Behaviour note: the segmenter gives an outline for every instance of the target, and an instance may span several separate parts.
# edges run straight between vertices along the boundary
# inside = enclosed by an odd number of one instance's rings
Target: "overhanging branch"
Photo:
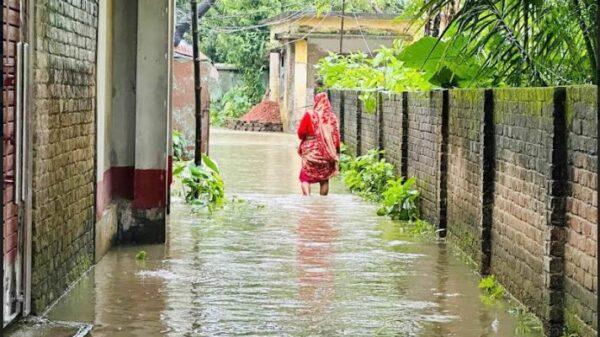
[[[174,37],[174,46],[177,47],[180,43],[184,36],[190,29],[190,22],[182,22],[176,26]],[[197,15],[198,19],[202,18],[213,6],[216,2],[216,0],[204,0],[197,6]]]

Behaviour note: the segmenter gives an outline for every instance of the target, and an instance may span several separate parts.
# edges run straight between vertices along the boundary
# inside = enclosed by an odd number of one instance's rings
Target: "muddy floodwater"
[[[211,216],[190,214],[190,208],[174,197],[166,245],[116,247],[51,310],[48,317],[52,320],[86,322],[94,325],[93,337],[141,336],[439,336],[477,337],[490,336],[514,337],[522,328],[518,318],[510,314],[507,303],[484,304],[478,289],[478,278],[470,267],[445,243],[417,239],[403,232],[400,224],[376,216],[376,206],[346,193],[339,182],[335,182],[330,197],[300,197],[297,179],[299,167],[295,138],[288,135],[214,131],[211,137],[211,154],[221,165],[229,198],[236,196],[237,201]],[[137,261],[134,256],[141,250],[148,252],[146,261]]]

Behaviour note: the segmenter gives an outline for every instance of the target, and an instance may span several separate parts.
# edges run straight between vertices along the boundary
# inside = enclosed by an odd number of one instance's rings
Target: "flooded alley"
[[[213,215],[195,214],[173,193],[167,245],[127,246],[115,247],[47,314],[51,320],[89,323],[94,325],[93,337],[174,336],[453,336],[468,337],[497,336],[513,337],[520,329],[519,319],[509,314],[508,303],[484,304],[480,298],[477,275],[449,246],[434,240],[417,239],[402,230],[402,225],[376,215],[376,206],[346,192],[337,180],[329,197],[301,197],[297,179],[300,162],[296,152],[296,141],[291,135],[246,133],[215,130],[211,137],[211,155],[220,165],[226,185],[227,198],[235,200]],[[143,249],[148,254],[145,261],[136,260],[136,254]]]

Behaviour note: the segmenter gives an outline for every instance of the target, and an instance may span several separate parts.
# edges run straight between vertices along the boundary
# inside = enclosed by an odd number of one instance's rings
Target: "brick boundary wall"
[[[333,107],[344,118],[343,139],[352,154],[363,154],[371,148],[383,147],[386,157],[402,174],[417,177],[422,195],[421,208],[422,217],[443,229],[447,226],[448,237],[476,263],[482,275],[494,274],[513,296],[543,320],[546,336],[562,336],[564,326],[584,337],[597,336],[597,236],[597,153],[596,86],[579,86],[563,88],[518,88],[475,90],[457,90],[394,94],[379,94],[377,112],[367,117],[356,91],[335,91]]]
[[[568,175],[565,258],[565,317],[569,326],[575,327],[585,336],[593,336],[597,331],[597,279],[598,275],[597,266],[597,240],[596,233],[598,200],[596,191],[597,185],[598,173],[596,147],[597,149],[596,92],[593,87],[572,87],[567,90],[568,155]]]
[[[402,95],[390,94],[392,95],[384,94],[381,99],[382,103],[379,111],[382,116],[382,128],[381,132],[382,138],[382,148],[385,149],[385,154],[386,160],[395,166],[398,174],[401,174],[402,161],[403,155],[402,144],[403,122],[402,99]]]
[[[54,301],[94,263],[95,189],[95,128],[96,58],[98,7],[97,0],[64,1],[52,0],[35,1],[35,40],[32,44],[34,87],[33,126],[34,130],[33,147],[33,184],[34,188],[33,207],[32,305],[34,313],[38,313]]]

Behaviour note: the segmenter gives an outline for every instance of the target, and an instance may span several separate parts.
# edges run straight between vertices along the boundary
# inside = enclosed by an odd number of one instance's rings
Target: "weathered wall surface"
[[[352,154],[357,154],[358,134],[358,127],[359,123],[357,123],[359,114],[358,109],[358,93],[356,92],[346,91],[344,99],[344,123],[343,127],[344,131],[344,144],[348,147],[348,151]]]
[[[96,88],[95,63],[98,4],[96,0],[84,0],[73,2],[54,0],[35,1],[35,34],[33,43],[34,81],[33,85],[35,102],[33,114],[34,135],[33,142],[34,155],[33,162],[33,254],[32,299],[34,312],[39,312],[60,295],[63,291],[89,268],[93,262],[94,248],[93,230],[95,219],[94,203],[95,101]]]
[[[173,64],[174,77],[173,96],[173,129],[182,132],[185,138],[189,142],[188,150],[191,154],[195,146],[194,142],[195,136],[195,102],[194,65],[192,60],[182,59],[184,60],[175,60]],[[202,80],[201,81],[201,110],[206,117],[203,121],[203,134],[208,134],[208,113],[210,106],[210,91],[212,87],[212,83],[216,82],[218,75],[215,68],[208,62],[202,62],[201,67]]]
[[[376,113],[366,116],[357,92],[345,91],[343,104],[339,92],[332,92],[334,110],[343,118],[343,139],[351,154],[360,154],[382,143],[389,161],[395,164],[401,174],[417,177],[421,194],[421,210],[423,218],[435,224],[477,263],[482,274],[493,274],[515,297],[534,311],[543,320],[547,336],[561,336],[564,326],[586,337],[596,336],[597,302],[597,219],[596,86],[562,88],[531,88],[484,90],[458,90],[384,95]]]
[[[395,94],[391,95],[384,94],[382,103],[383,115],[382,121],[383,125],[383,149],[385,149],[385,158],[396,167],[397,173],[401,173],[403,154],[403,140],[402,138],[404,126],[402,109],[403,109],[403,96]]]
[[[440,165],[441,137],[441,107],[442,97],[441,92],[408,93],[408,132],[407,136],[408,142],[408,176],[417,178],[417,184],[421,194],[421,218],[436,224],[439,219],[439,184],[440,174],[439,169]]]
[[[596,110],[597,106],[596,87],[571,87],[567,91],[567,123],[569,127],[568,142],[568,166],[567,227],[567,235],[565,249],[565,284],[566,318],[568,325],[578,332],[583,336],[593,336],[598,329],[597,324],[597,280],[598,276],[597,263],[597,196],[596,192],[598,175],[597,158],[597,129]]]
[[[544,315],[543,299],[544,295],[544,250],[545,230],[548,224],[549,210],[548,211],[549,197],[548,182],[551,176],[553,137],[553,88],[546,89],[512,89],[498,90],[494,91],[496,160],[495,198],[493,211],[492,238],[492,256],[491,265],[492,271],[509,291],[540,316]]]
[[[449,120],[448,157],[448,200],[447,204],[448,224],[448,235],[455,242],[476,261],[481,261],[481,224],[482,220],[483,148],[484,96],[484,90],[455,90],[449,96]]]

